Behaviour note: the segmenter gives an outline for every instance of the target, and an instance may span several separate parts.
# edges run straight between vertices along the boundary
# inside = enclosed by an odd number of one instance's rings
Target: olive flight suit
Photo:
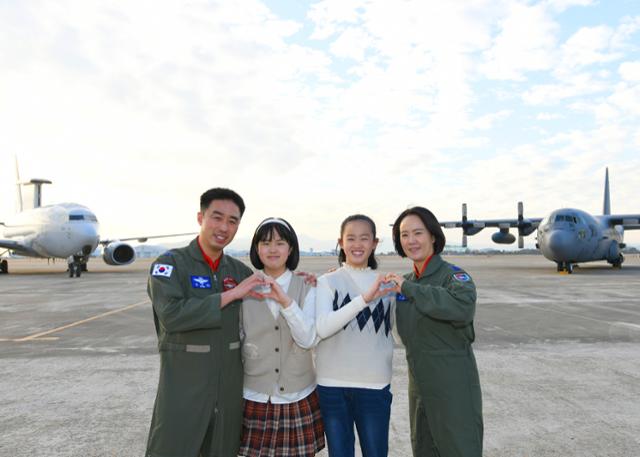
[[[245,264],[226,255],[222,256],[217,271],[213,272],[204,259],[196,238],[186,247],[169,251],[158,258],[152,265],[148,285],[148,293],[152,302],[160,355],[160,376],[147,447],[146,457],[236,457],[241,437],[243,402],[242,398],[243,372],[240,350],[239,325],[239,309],[242,300],[237,300],[220,309],[221,293],[234,287],[253,273]]]
[[[475,285],[468,274],[458,267],[445,262],[439,255],[433,255],[422,275],[418,278],[414,272],[406,275],[396,302],[397,330],[405,346],[409,371],[409,407],[413,455],[417,457],[482,457],[483,428],[481,392],[476,362],[471,346],[475,338],[473,325],[476,297]]]

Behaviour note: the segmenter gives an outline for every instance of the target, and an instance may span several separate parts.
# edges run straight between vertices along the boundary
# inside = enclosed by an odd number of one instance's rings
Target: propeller
[[[524,212],[523,206],[523,202],[518,202],[518,226],[517,224],[518,232],[518,247],[523,249],[524,245],[524,237],[529,235],[535,230],[535,226],[529,219],[525,219],[523,214]]]
[[[467,234],[466,230],[467,218],[467,204],[463,202],[462,207],[462,247],[466,248],[467,246]]]
[[[524,248],[524,239],[522,227],[524,218],[523,213],[524,209],[523,208],[523,202],[519,201],[517,206],[518,210],[518,248],[520,249]]]
[[[467,215],[467,204],[463,202],[462,207],[462,219],[460,225],[463,233],[462,238],[462,247],[467,247],[467,236],[471,236],[476,234],[485,228],[485,223],[481,221],[469,221]]]

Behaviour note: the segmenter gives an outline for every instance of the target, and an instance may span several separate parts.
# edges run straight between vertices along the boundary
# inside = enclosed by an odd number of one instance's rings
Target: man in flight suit
[[[160,256],[152,265],[148,285],[148,293],[151,298],[160,354],[160,376],[145,457],[229,457],[237,455],[241,436],[243,371],[240,352],[239,321],[239,310],[243,296],[256,294],[251,290],[264,282],[262,277],[254,274],[244,263],[223,254],[223,249],[234,239],[245,208],[242,198],[232,190],[216,187],[202,194],[197,219],[201,229],[198,237],[186,247],[172,250]]]

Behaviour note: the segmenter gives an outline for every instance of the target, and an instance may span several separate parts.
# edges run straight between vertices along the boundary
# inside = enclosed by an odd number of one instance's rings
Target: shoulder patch
[[[155,264],[153,267],[151,274],[152,276],[169,277],[171,276],[174,267],[172,265],[162,264]]]
[[[458,272],[463,270],[459,267],[455,265],[450,265],[450,267],[454,272]]]
[[[457,273],[456,272],[453,276],[455,280],[462,282],[466,282],[470,281],[470,277],[467,273],[461,272]]]
[[[407,297],[404,295],[400,293],[397,293],[396,296],[396,301],[405,302],[403,301],[408,301]]]

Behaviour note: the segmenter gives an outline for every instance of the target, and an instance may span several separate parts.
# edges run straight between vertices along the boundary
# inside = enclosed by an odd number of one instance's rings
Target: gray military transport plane
[[[173,237],[194,234],[188,233],[128,238],[116,240],[101,240],[99,234],[99,224],[95,214],[86,207],[75,203],[61,203],[41,207],[42,184],[51,184],[51,180],[35,179],[21,183],[18,176],[17,188],[18,192],[18,214],[0,223],[0,230],[5,238],[0,238],[0,255],[8,252],[23,256],[52,259],[60,258],[68,260],[69,277],[80,277],[82,271],[87,271],[87,264],[90,254],[100,245],[104,246],[103,257],[106,264],[119,266],[132,263],[135,259],[135,249],[125,241],[136,240],[144,242],[151,238]],[[8,273],[8,259],[0,259],[0,273]]]
[[[556,263],[558,272],[572,273],[574,264],[585,262],[605,260],[615,268],[620,268],[624,260],[621,249],[625,247],[623,239],[625,229],[630,230],[640,229],[640,214],[612,215],[610,209],[609,177],[607,168],[605,176],[603,215],[595,216],[579,209],[565,208],[555,210],[545,218],[524,218],[522,201],[518,203],[518,219],[473,220],[467,219],[467,204],[462,204],[462,220],[441,222],[440,225],[446,228],[463,228],[462,246],[467,247],[467,236],[475,235],[487,227],[495,227],[500,230],[492,235],[493,242],[500,244],[511,244],[515,242],[515,235],[509,232],[509,228],[518,228],[518,248],[524,248],[523,237],[537,231],[536,246],[546,258]]]

